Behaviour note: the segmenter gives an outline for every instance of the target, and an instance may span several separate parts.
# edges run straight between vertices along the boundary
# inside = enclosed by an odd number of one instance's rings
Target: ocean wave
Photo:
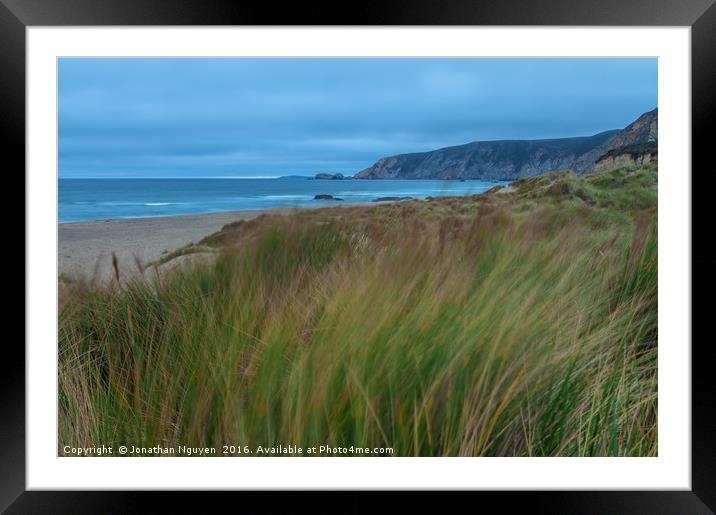
[[[104,201],[95,203],[96,206],[107,206],[120,207],[143,206],[153,207],[156,206],[183,205],[187,203],[181,202],[137,202],[115,201]]]
[[[307,195],[265,195],[259,198],[268,199],[306,199],[311,198]]]

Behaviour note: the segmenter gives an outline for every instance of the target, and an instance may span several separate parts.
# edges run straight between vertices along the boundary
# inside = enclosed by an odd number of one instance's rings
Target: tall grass
[[[223,444],[262,445],[393,447],[395,456],[648,456],[657,455],[657,260],[655,168],[583,177],[564,174],[522,181],[482,196],[385,206],[328,209],[233,224],[203,242],[220,250],[216,259],[123,284],[94,285],[77,282],[61,301],[59,340],[59,453],[65,445],[218,446]]]

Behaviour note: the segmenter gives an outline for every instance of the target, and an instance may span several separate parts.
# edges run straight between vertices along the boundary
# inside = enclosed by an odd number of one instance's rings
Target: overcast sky
[[[190,177],[307,175],[325,171],[352,174],[388,155],[428,150],[480,140],[553,138],[586,135],[623,127],[657,105],[657,59],[148,59],[63,59],[59,62],[59,174],[61,178],[120,177]]]

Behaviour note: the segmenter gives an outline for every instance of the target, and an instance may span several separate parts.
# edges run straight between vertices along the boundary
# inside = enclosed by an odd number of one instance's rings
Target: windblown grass
[[[271,215],[229,225],[200,244],[219,250],[215,261],[180,267],[165,275],[100,286],[75,281],[61,299],[59,341],[59,446],[121,445],[164,446],[274,445],[392,447],[396,456],[652,456],[657,454],[657,280],[656,169],[648,167],[580,177],[568,172],[526,179],[483,195],[384,205],[307,210],[292,216]]]

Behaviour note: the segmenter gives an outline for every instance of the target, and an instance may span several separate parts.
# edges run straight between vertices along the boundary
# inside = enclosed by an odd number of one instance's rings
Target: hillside
[[[372,166],[357,173],[354,178],[363,179],[437,179],[442,180],[461,179],[510,180],[555,171],[570,169],[580,173],[592,171],[597,160],[606,153],[617,148],[658,140],[658,113],[656,109],[641,116],[623,130],[612,130],[586,137],[534,140],[514,140],[474,142],[427,152],[397,155],[380,159]]]

